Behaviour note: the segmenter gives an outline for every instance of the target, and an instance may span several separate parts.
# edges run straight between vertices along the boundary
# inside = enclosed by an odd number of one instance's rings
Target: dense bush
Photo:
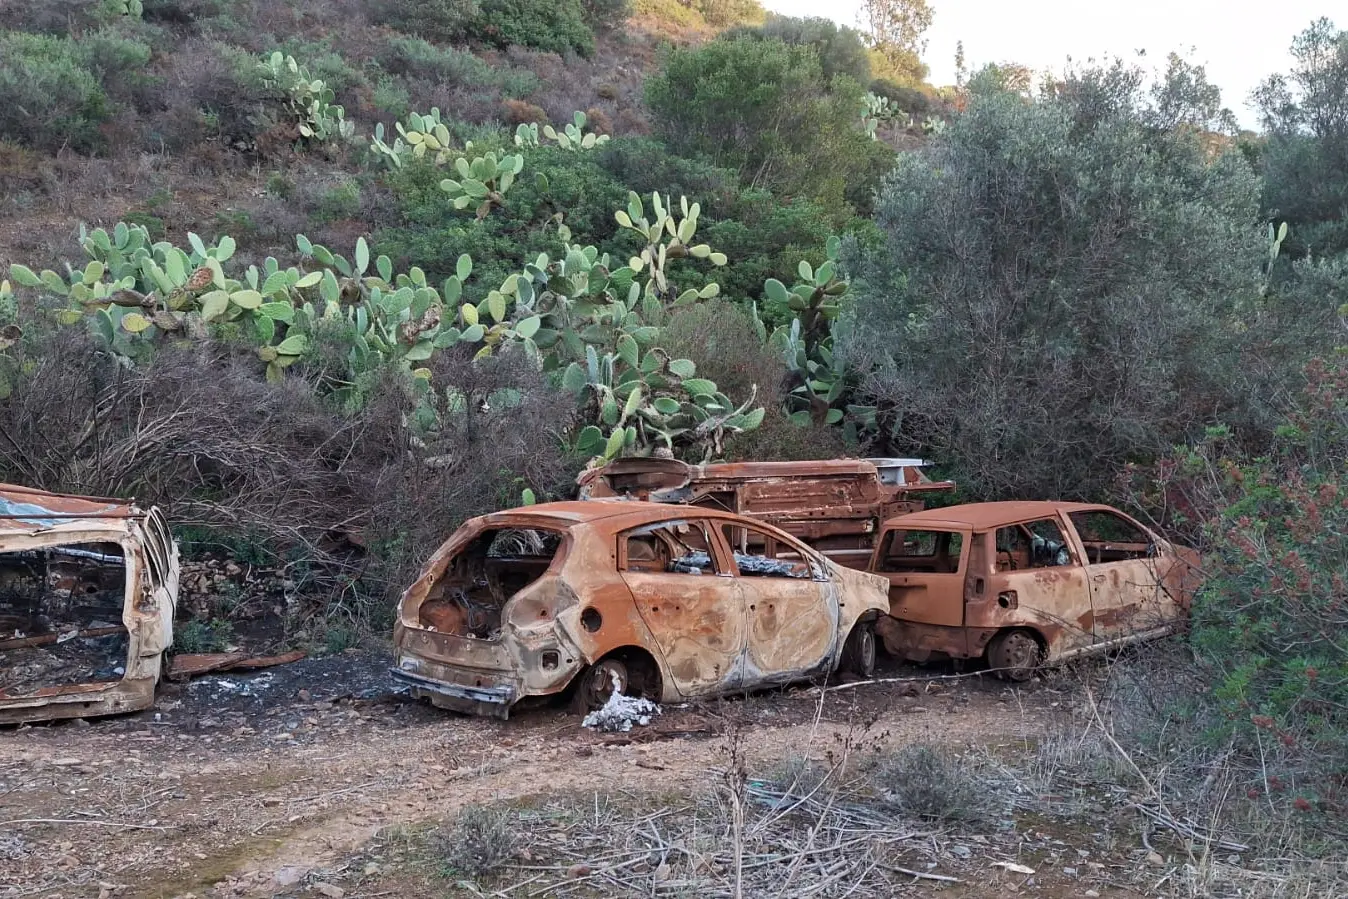
[[[412,165],[390,179],[406,224],[378,232],[375,241],[378,251],[422,267],[435,279],[453,273],[459,254],[471,254],[480,283],[496,284],[541,252],[555,252],[559,244],[554,216],[560,213],[577,243],[608,243],[619,230],[612,213],[626,204],[628,188],[604,171],[595,153],[568,152],[554,147],[540,147],[530,153],[530,171],[514,184],[505,206],[480,223],[454,209],[438,185],[445,175],[442,170],[426,164]],[[534,176],[540,172],[547,178],[546,190]]]
[[[756,27],[744,26],[731,30],[723,36],[731,38],[747,36],[779,41],[788,45],[813,47],[819,60],[823,77],[828,81],[838,75],[846,76],[864,86],[871,81],[870,64],[863,36],[854,29],[839,25],[829,19],[817,17],[804,18],[770,15],[764,23]]]
[[[1257,421],[1264,397],[1244,391],[1248,317],[1256,308],[1257,267],[1267,255],[1257,214],[1258,180],[1236,153],[1210,158],[1201,144],[1184,133],[1160,132],[1147,126],[1137,78],[1117,68],[1083,73],[1053,96],[1031,102],[1008,92],[973,98],[968,112],[923,153],[906,155],[884,185],[876,219],[888,237],[884,250],[853,254],[860,285],[854,332],[841,346],[850,360],[872,372],[865,394],[890,412],[901,449],[931,453],[955,466],[965,485],[982,496],[1091,496],[1124,461],[1160,452],[1209,423],[1223,409]]]
[[[1214,685],[1207,697],[1217,716],[1215,739],[1232,742],[1246,757],[1261,761],[1264,782],[1259,789],[1289,801],[1298,796],[1348,813],[1348,797],[1332,776],[1348,763],[1348,649],[1339,637],[1348,627],[1348,365],[1341,355],[1308,366],[1304,391],[1266,450],[1250,452],[1224,428],[1214,428],[1204,440],[1135,475],[1133,487],[1142,505],[1203,547],[1205,580],[1192,609],[1192,644]]]
[[[391,26],[399,31],[433,41],[449,43],[463,39],[468,33],[472,23],[477,19],[481,11],[476,0],[378,0],[369,13],[374,21]]]
[[[6,99],[0,110],[0,135],[50,152],[65,147],[86,153],[106,147],[107,135],[98,127],[112,119],[123,105],[147,110],[155,105],[154,82],[146,73],[151,57],[151,48],[127,29],[108,27],[85,32],[80,38],[0,31],[0,91]]]
[[[842,76],[826,80],[814,47],[786,45],[777,40],[742,36],[713,41],[699,48],[672,50],[661,72],[647,81],[646,98],[660,133],[674,153],[704,156],[715,163],[738,171],[742,183],[822,201],[834,216],[846,218],[845,203],[859,209],[869,208],[870,192],[894,159],[891,152],[859,131],[862,90],[858,82]]]
[[[562,54],[572,52],[588,58],[594,51],[594,35],[586,20],[580,0],[481,0],[481,10],[470,26],[469,35],[500,47],[519,46]]]

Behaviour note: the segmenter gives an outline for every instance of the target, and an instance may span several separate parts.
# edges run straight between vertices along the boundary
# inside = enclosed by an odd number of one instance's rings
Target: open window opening
[[[515,595],[542,577],[552,564],[562,544],[562,533],[540,528],[498,528],[485,531],[458,552],[449,562],[443,574],[433,586],[418,611],[419,625],[434,631],[479,639],[496,640],[500,635],[503,606]]]
[[[1042,519],[1001,528],[996,532],[997,566],[999,571],[1035,568],[1071,566],[1074,561],[1061,528],[1054,519]]]
[[[622,537],[624,549],[622,571],[698,575],[716,573],[706,530],[701,523],[681,520],[646,526],[627,533]]]
[[[1090,564],[1096,564],[1146,558],[1155,554],[1155,546],[1149,535],[1131,522],[1114,513],[1100,510],[1071,513],[1069,517],[1081,540]]]
[[[120,544],[99,541],[0,554],[0,697],[16,698],[47,689],[120,681],[125,673],[129,636],[123,623],[126,597],[126,561]]]
[[[739,575],[747,577],[776,577],[800,579],[811,579],[816,575],[808,558],[803,556],[794,546],[782,542],[764,532],[740,525],[726,524],[723,530],[733,553]]]
[[[884,535],[883,546],[879,559],[879,571],[894,573],[955,573],[959,572],[964,543],[963,535],[958,532],[927,530],[893,530]]]

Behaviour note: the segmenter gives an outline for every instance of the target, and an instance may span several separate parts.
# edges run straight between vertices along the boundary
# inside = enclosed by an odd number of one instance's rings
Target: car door
[[[1065,523],[1057,515],[999,527],[995,532],[996,596],[1003,627],[1030,627],[1046,638],[1049,658],[1091,646],[1094,640],[1095,609],[1086,571],[1064,532]]]
[[[1094,633],[1096,643],[1121,641],[1171,624],[1180,612],[1179,607],[1164,591],[1154,538],[1137,523],[1112,510],[1092,509],[1069,513],[1068,518],[1084,553],[1095,612]]]
[[[664,658],[665,667],[677,691],[684,696],[696,696],[739,687],[746,642],[746,614],[738,586],[707,521],[683,517],[641,527],[618,534],[618,569],[634,600],[638,613]]]
[[[746,686],[783,675],[816,669],[829,659],[837,637],[839,614],[838,599],[825,566],[819,563],[806,548],[746,523],[721,521],[720,532],[731,555],[747,619]]]

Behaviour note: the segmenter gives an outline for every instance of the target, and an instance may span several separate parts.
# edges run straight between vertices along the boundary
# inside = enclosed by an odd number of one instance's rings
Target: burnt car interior
[[[706,534],[701,524],[677,520],[644,527],[625,535],[626,561],[624,570],[635,572],[673,573],[698,575],[715,572]]]
[[[748,577],[782,577],[802,579],[811,579],[813,575],[810,565],[793,547],[781,543],[763,532],[739,525],[726,524],[723,529],[726,539],[732,550],[739,574]]]
[[[1061,529],[1054,519],[1043,519],[999,528],[996,535],[997,559],[997,571],[1067,566],[1073,565],[1073,559]]]
[[[431,589],[417,612],[421,626],[437,632],[481,639],[495,639],[500,635],[502,609],[510,598],[540,578],[550,567],[561,545],[562,537],[558,532],[537,528],[498,528],[484,531],[457,553]]]
[[[98,542],[0,554],[0,697],[17,697],[45,689],[121,680],[125,672],[128,635],[123,623],[126,591],[126,566],[122,548],[118,543]]]
[[[1148,535],[1130,522],[1115,514],[1101,510],[1070,513],[1069,517],[1084,545],[1089,563],[1094,564],[1145,558],[1155,555],[1156,548]]]
[[[879,561],[879,571],[893,573],[907,572],[916,573],[958,573],[963,546],[963,535],[957,532],[918,530],[894,530],[887,533]]]

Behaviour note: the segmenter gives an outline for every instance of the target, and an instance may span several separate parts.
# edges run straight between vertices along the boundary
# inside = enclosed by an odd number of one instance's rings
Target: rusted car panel
[[[877,624],[876,631],[892,654],[919,662],[938,654],[956,658],[988,657],[993,666],[1023,677],[1033,665],[1022,664],[1028,652],[1036,663],[1052,663],[1171,633],[1184,619],[1199,578],[1199,558],[1192,550],[1175,546],[1112,507],[1077,503],[1012,502],[972,504],[909,514],[886,522],[869,567],[890,581],[891,616]]]
[[[932,482],[921,470],[927,463],[918,459],[849,459],[820,461],[689,464],[670,459],[634,458],[616,460],[601,468],[584,471],[579,480],[579,497],[585,499],[625,497],[638,500],[715,508],[752,517],[782,529],[841,564],[864,569],[880,524],[888,518],[922,509],[925,493],[952,490],[953,481]]]
[[[436,553],[400,601],[394,636],[397,658],[391,675],[412,693],[444,708],[505,718],[519,701],[577,689],[578,677],[597,671],[621,672],[620,690],[668,701],[793,680],[837,668],[853,631],[889,609],[884,579],[841,568],[775,527],[714,510],[678,508],[639,501],[590,501],[536,505],[480,517],[465,524]]]
[[[160,513],[115,500],[59,495],[14,485],[0,485],[0,653],[0,724],[115,714],[151,707],[165,652],[171,644],[179,574],[178,550]]]

